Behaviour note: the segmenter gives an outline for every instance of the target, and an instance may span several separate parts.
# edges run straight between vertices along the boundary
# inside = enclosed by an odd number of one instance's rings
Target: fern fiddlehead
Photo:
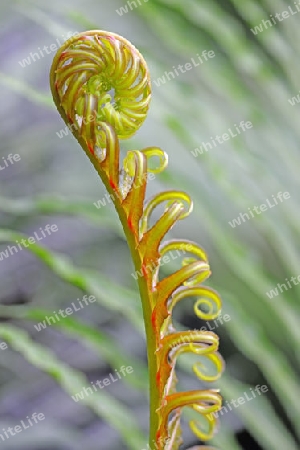
[[[150,388],[150,447],[159,450],[177,450],[181,443],[180,423],[182,408],[188,407],[200,414],[206,424],[190,421],[190,428],[200,440],[207,441],[213,436],[216,426],[216,420],[213,414],[221,408],[221,397],[215,389],[178,392],[176,388],[177,381],[175,368],[177,359],[182,353],[190,352],[200,357],[203,363],[194,364],[193,371],[199,379],[207,382],[217,380],[222,372],[224,365],[218,350],[218,338],[212,331],[177,331],[172,320],[173,309],[182,300],[189,297],[195,298],[194,310],[197,316],[205,320],[211,320],[217,317],[221,308],[221,300],[216,292],[202,284],[211,274],[206,252],[195,243],[185,240],[162,241],[165,236],[178,220],[182,220],[189,215],[192,209],[192,201],[187,194],[175,190],[161,193],[145,202],[147,177],[150,172],[158,173],[166,167],[168,160],[167,154],[157,147],[150,147],[140,150],[129,151],[123,160],[121,169],[119,140],[131,137],[145,120],[151,98],[151,86],[148,68],[144,59],[137,49],[125,39],[113,33],[93,30],[72,37],[59,49],[53,61],[50,76],[52,94],[59,112],[90,159],[114,201],[115,207],[120,217],[137,272],[143,274],[138,279],[142,302],[147,340]],[[190,255],[183,258],[181,267],[172,274],[161,279],[160,270],[162,258],[174,250]],[[149,224],[153,214],[161,205],[165,210],[153,225]],[[208,366],[215,366],[215,374],[209,375]],[[212,450],[211,447],[197,446],[192,449]],[[158,166],[153,169],[153,160],[158,161]]]

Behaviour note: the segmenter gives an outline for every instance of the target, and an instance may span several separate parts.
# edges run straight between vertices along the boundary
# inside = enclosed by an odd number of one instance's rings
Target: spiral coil
[[[145,196],[148,172],[159,173],[166,167],[168,160],[166,153],[155,147],[127,152],[120,171],[120,139],[128,138],[136,132],[145,120],[151,96],[151,87],[148,68],[142,56],[132,44],[116,34],[95,30],[79,34],[68,40],[55,56],[50,77],[53,96],[60,113],[95,165],[105,184],[114,196],[116,207],[125,220],[133,238],[140,271],[147,286],[153,333],[156,340],[156,351],[154,355],[157,369],[156,380],[160,401],[157,411],[159,425],[156,436],[157,450],[177,450],[180,444],[180,425],[181,411],[186,406],[199,413],[207,421],[204,429],[194,421],[190,421],[190,427],[200,440],[206,441],[211,438],[216,428],[216,420],[213,414],[221,408],[221,398],[216,390],[176,392],[176,361],[179,355],[188,352],[195,354],[217,369],[215,375],[209,375],[203,363],[193,365],[194,374],[203,381],[215,381],[221,375],[224,365],[218,351],[218,337],[210,331],[177,331],[172,321],[173,310],[180,301],[189,297],[196,298],[194,306],[195,314],[203,320],[214,320],[221,311],[221,300],[216,292],[201,284],[211,275],[206,252],[195,243],[185,240],[161,241],[178,220],[182,220],[189,215],[193,207],[190,197],[183,192],[171,191],[159,193],[145,203]],[[182,259],[182,267],[166,278],[160,279],[161,259],[173,250],[181,252],[186,256]],[[159,206],[164,206],[164,211],[154,225],[150,225],[151,217]],[[152,158],[159,161],[157,167],[152,168]],[[200,447],[204,450],[210,447]]]
[[[142,124],[148,111],[151,94],[150,80],[145,61],[140,53],[125,39],[112,33],[90,31],[73,37],[68,42],[68,47],[61,52],[57,61],[55,86],[61,101],[61,106],[68,111],[68,117],[71,123],[78,127],[79,134],[87,139],[87,143],[102,148],[104,143],[101,139],[101,129],[94,123],[107,122],[113,126],[119,138],[123,139],[131,137]]]

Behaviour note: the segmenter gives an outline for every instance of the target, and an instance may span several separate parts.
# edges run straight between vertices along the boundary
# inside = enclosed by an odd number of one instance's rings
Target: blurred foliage
[[[267,384],[268,393],[223,416],[215,443],[221,450],[260,449],[267,450],[298,450],[300,441],[300,386],[299,382],[300,344],[299,287],[295,286],[271,299],[265,293],[299,273],[299,143],[298,105],[293,106],[287,101],[299,91],[299,13],[255,35],[250,30],[273,14],[287,10],[289,3],[281,0],[149,0],[121,16],[115,11],[127,2],[84,0],[43,2],[39,0],[3,1],[0,6],[1,36],[1,156],[19,152],[22,160],[0,172],[1,252],[11,242],[31,234],[45,223],[58,223],[59,233],[13,258],[0,261],[0,277],[2,282],[0,335],[11,347],[1,353],[1,425],[7,415],[14,424],[19,416],[15,408],[7,408],[7,401],[20,406],[20,421],[30,409],[21,395],[12,398],[12,393],[31,391],[43,371],[52,376],[68,395],[86,383],[83,373],[93,379],[125,364],[134,366],[134,375],[123,380],[122,388],[87,398],[87,402],[96,415],[92,418],[79,406],[72,417],[70,402],[59,396],[62,408],[49,407],[49,413],[69,431],[68,435],[57,433],[57,440],[48,437],[51,449],[84,447],[89,450],[121,448],[141,449],[147,433],[147,378],[141,309],[124,238],[112,205],[97,209],[93,203],[104,196],[104,190],[72,135],[59,139],[56,132],[65,128],[50,98],[48,79],[52,56],[48,55],[22,68],[19,61],[70,31],[98,28],[119,33],[135,44],[146,58],[154,81],[176,66],[189,62],[204,50],[214,50],[216,58],[159,86],[153,83],[153,99],[147,121],[134,139],[124,143],[124,149],[160,146],[169,154],[169,169],[149,185],[149,193],[172,187],[186,190],[194,200],[194,212],[189,219],[172,231],[171,237],[185,236],[200,243],[209,252],[213,273],[210,283],[223,296],[223,313],[231,315],[231,320],[216,330],[221,335],[221,352],[227,361],[227,372],[217,384],[226,400],[236,399],[251,386]],[[55,309],[68,306],[82,292],[94,293],[99,303],[41,333],[36,332],[33,325]],[[221,135],[241,120],[253,122],[252,129],[194,158],[191,152],[213,136]],[[280,191],[290,193],[291,198],[234,228],[228,222]],[[42,441],[55,432],[50,423],[41,436],[32,433],[29,438],[17,437],[13,448],[8,440],[2,449],[44,449]],[[178,310],[178,318],[185,326],[200,327],[204,324],[194,320],[191,304]],[[99,435],[86,424],[98,424],[99,418],[118,431],[121,441],[105,427]],[[189,376],[191,361],[184,359],[180,364],[189,384],[195,381]],[[68,338],[77,343],[74,358]],[[48,381],[44,380],[39,396],[43,398]],[[90,349],[89,358],[85,353],[78,343]],[[29,369],[26,360],[38,370]]]

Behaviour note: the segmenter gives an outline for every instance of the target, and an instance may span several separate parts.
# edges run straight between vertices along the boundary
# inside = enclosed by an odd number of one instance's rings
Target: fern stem
[[[197,377],[205,381],[216,381],[225,367],[218,351],[218,337],[212,332],[191,331],[177,332],[172,322],[173,307],[181,300],[190,296],[197,297],[194,309],[198,318],[213,319],[220,313],[221,301],[217,293],[201,284],[211,275],[206,252],[195,243],[185,240],[162,241],[176,222],[188,216],[192,210],[193,204],[188,194],[178,191],[169,191],[157,194],[145,204],[148,171],[158,173],[166,167],[168,158],[162,150],[154,147],[127,152],[120,171],[120,139],[131,137],[145,120],[151,95],[150,77],[145,60],[135,47],[123,38],[115,34],[95,30],[82,33],[66,42],[55,56],[50,73],[51,90],[58,110],[65,122],[72,126],[73,133],[99,175],[114,203],[127,240],[138,278],[147,342],[150,394],[150,423],[149,446],[158,450],[178,450],[182,441],[180,425],[181,412],[184,407],[189,407],[203,416],[207,425],[205,430],[192,419],[190,427],[200,440],[210,440],[216,428],[216,420],[212,413],[221,409],[221,398],[216,390],[176,392],[177,379],[175,371],[176,359],[182,353],[191,352],[202,357],[216,368],[216,374],[210,375],[205,365],[194,365],[194,371]],[[160,262],[162,257],[172,249],[193,255],[182,259],[182,268],[165,278],[159,279]],[[153,211],[164,203],[165,207],[160,218],[150,227],[149,220]],[[153,157],[160,159],[156,169],[148,168],[148,160]],[[200,308],[208,308],[208,313]]]

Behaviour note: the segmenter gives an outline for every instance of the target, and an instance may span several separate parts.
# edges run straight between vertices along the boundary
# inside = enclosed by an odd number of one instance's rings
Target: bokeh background
[[[56,224],[59,230],[40,242],[48,251],[25,249],[0,261],[0,344],[0,430],[15,426],[35,412],[45,414],[45,420],[0,443],[1,450],[113,450],[126,448],[140,450],[147,443],[148,411],[146,353],[140,302],[128,249],[112,203],[97,208],[94,204],[106,194],[90,163],[72,135],[57,136],[65,127],[51,100],[48,78],[54,52],[33,61],[30,54],[63,39],[63,35],[93,29],[113,31],[129,39],[145,55],[153,81],[206,50],[215,51],[215,57],[201,65],[162,84],[154,83],[152,101],[147,120],[135,137],[124,143],[123,150],[158,145],[169,154],[169,168],[149,184],[148,195],[166,188],[185,189],[194,199],[194,213],[172,230],[172,237],[185,237],[199,242],[208,252],[213,273],[209,284],[219,291],[223,299],[223,314],[230,315],[230,320],[216,329],[221,339],[221,350],[228,369],[216,385],[229,403],[257,385],[267,385],[268,392],[224,414],[214,444],[221,450],[295,450],[300,448],[300,411],[299,354],[300,346],[299,287],[292,285],[271,299],[266,293],[300,274],[299,233],[300,215],[299,192],[299,103],[288,100],[299,94],[300,52],[300,11],[254,34],[251,30],[265,20],[297,5],[280,0],[140,0],[130,6],[125,0],[74,0],[30,1],[0,0],[1,167],[0,176],[1,252],[21,237],[20,233],[30,236],[48,224]],[[133,367],[133,374],[78,402],[70,397],[92,381],[101,380],[123,365]],[[46,316],[79,300],[86,293],[95,295],[97,302],[39,332],[34,326]],[[243,121],[253,123],[252,128],[196,157],[191,153],[205,142]],[[233,227],[228,222],[281,192],[289,192],[289,199]],[[192,302],[187,301],[176,313],[183,327],[198,328],[206,325],[195,319]],[[191,372],[190,363],[181,361],[180,381],[184,387],[202,388]],[[185,448],[198,442],[185,426]],[[5,166],[9,153],[21,155],[19,161]],[[172,270],[172,263],[163,266],[164,274]]]

